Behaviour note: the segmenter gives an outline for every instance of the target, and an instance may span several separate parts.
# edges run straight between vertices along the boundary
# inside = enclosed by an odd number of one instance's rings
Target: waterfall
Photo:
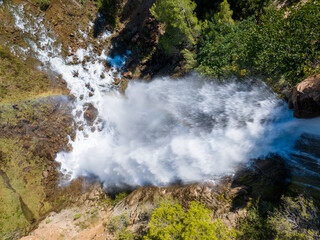
[[[20,29],[29,45],[28,49],[22,49],[18,46],[12,46],[12,52],[19,56],[31,51],[35,58],[43,63],[42,69],[55,72],[65,80],[71,93],[75,97],[73,114],[78,128],[75,141],[69,140],[74,149],[70,152],[60,152],[55,159],[61,163],[61,170],[73,178],[80,176],[97,176],[107,188],[133,186],[150,184],[155,185],[164,185],[176,182],[188,183],[208,180],[233,173],[238,165],[247,163],[250,159],[264,157],[271,153],[276,153],[292,160],[291,153],[295,148],[296,141],[302,133],[320,134],[320,119],[302,120],[294,119],[286,103],[280,99],[263,83],[256,79],[247,79],[240,82],[232,79],[222,82],[204,79],[194,74],[175,80],[168,78],[158,78],[150,82],[138,81],[131,81],[123,97],[112,83],[117,70],[106,71],[104,62],[108,60],[121,65],[126,57],[120,56],[110,59],[104,50],[100,56],[95,53],[90,45],[85,49],[78,49],[74,56],[63,57],[61,46],[56,40],[52,31],[44,31],[44,17],[34,18],[34,23],[28,22],[22,5],[11,10],[15,18],[16,27]],[[98,116],[89,124],[83,114],[91,106],[98,111]],[[107,31],[101,38],[105,39],[111,36]],[[39,36],[37,40],[29,38],[35,33]],[[92,61],[83,62],[88,55]],[[77,63],[72,62],[74,57],[78,59]]]

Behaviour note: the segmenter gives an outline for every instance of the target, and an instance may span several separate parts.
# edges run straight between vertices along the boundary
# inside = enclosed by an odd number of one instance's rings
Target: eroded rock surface
[[[312,75],[300,83],[295,86],[292,91],[291,97],[289,101],[289,105],[294,111],[294,116],[298,118],[310,118],[320,116],[320,74],[316,75]]]

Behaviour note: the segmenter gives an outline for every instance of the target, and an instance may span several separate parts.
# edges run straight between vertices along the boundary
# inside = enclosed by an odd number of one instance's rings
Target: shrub
[[[123,193],[118,193],[120,194],[116,195],[114,200],[112,202],[113,207],[114,206],[119,202],[128,196],[129,195],[125,192],[121,192]]]
[[[250,207],[246,219],[239,220],[238,234],[238,238],[242,240],[254,240],[258,239],[261,240],[266,239],[287,240],[320,239],[320,222],[319,209],[312,200],[300,195],[296,198],[290,197],[282,197],[281,202],[270,211],[272,206],[264,202],[257,202]]]
[[[267,218],[267,211],[269,207],[264,205],[258,200],[248,208],[247,213],[247,217],[244,219],[240,219],[239,222],[238,235],[238,239],[245,240],[254,240],[258,239],[260,240],[267,239],[271,239],[270,228],[266,220]],[[258,206],[261,205],[263,206]]]
[[[253,59],[256,57],[257,51],[257,47],[253,37],[255,33],[256,23],[254,17],[231,25],[227,23],[220,24],[216,21],[209,21],[206,29],[204,29],[204,38],[200,43],[197,58],[199,64],[197,71],[204,75],[211,75],[218,78],[239,73],[244,69],[252,69],[247,66],[252,66],[254,63]]]
[[[232,239],[235,237],[234,231],[230,231],[219,219],[212,223],[210,220],[212,216],[211,211],[207,209],[202,205],[196,202],[192,202],[188,210],[184,211],[181,205],[176,203],[162,203],[154,212],[148,225],[147,235],[143,239],[166,240],[175,239],[188,240],[199,239],[206,240],[223,239],[227,240]]]
[[[112,233],[113,233],[117,240],[129,240],[134,239],[134,234],[130,231],[127,229],[129,224],[129,221],[127,213],[123,213],[122,215],[116,216],[111,219],[106,225],[108,230]]]
[[[278,10],[270,8],[266,14],[262,16],[258,25],[255,18],[249,18],[243,21],[238,21],[233,25],[220,23],[217,21],[210,21],[203,33],[203,39],[199,45],[199,50],[197,59],[199,64],[198,71],[203,74],[220,77],[232,74],[237,74],[241,75],[241,71],[261,73],[268,78],[279,79],[284,79],[292,85],[296,84],[305,78],[315,73],[320,72],[320,0],[310,0],[303,4],[293,6],[287,9]]]
[[[117,232],[124,230],[128,225],[128,221],[129,222],[127,215],[126,217],[126,214],[121,214],[123,215],[113,217],[110,221],[107,226],[109,231],[114,233]]]
[[[73,219],[74,221],[79,219],[82,215],[83,214],[78,213],[74,215]]]
[[[297,83],[304,78],[316,72],[320,71],[319,67],[320,59],[320,46],[319,42],[320,36],[320,1],[309,0],[307,3],[285,9],[279,11],[273,10],[263,17],[257,31],[257,41],[260,45],[260,49],[255,64],[257,69],[269,76],[283,77],[293,85]]]
[[[42,11],[46,11],[50,5],[50,0],[36,0],[37,4],[39,4],[40,8]]]
[[[121,11],[121,2],[118,0],[95,0],[95,3],[98,10],[104,14],[108,22],[114,27],[116,27],[118,23],[118,16],[120,15]]]
[[[311,199],[307,199],[301,195],[296,198],[282,197],[282,202],[281,206],[269,215],[268,222],[275,233],[276,239],[290,240],[291,239],[309,239],[311,240],[320,238],[320,222],[319,209],[316,207]]]

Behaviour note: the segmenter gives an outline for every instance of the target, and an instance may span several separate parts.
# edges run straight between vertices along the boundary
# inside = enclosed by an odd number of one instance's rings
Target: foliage
[[[219,23],[218,21],[209,21],[207,27],[203,32],[204,38],[199,45],[199,50],[197,59],[199,63],[198,69],[202,74],[220,77],[232,74],[239,74],[245,72],[259,72],[270,78],[284,79],[293,85],[311,75],[320,71],[320,0],[315,1],[309,0],[307,3],[280,10],[269,9],[268,13],[260,19],[259,25],[254,18],[249,18],[245,20],[236,22],[234,25]]]
[[[239,221],[239,225],[238,234],[237,238],[243,240],[267,239],[271,239],[269,226],[266,220],[267,212],[265,211],[269,208],[265,206],[260,207],[261,202],[258,200],[250,206],[247,211],[247,215],[246,219],[240,219]]]
[[[231,25],[226,23],[220,24],[216,21],[210,21],[203,33],[205,37],[200,43],[197,59],[199,63],[198,71],[205,75],[212,75],[216,77],[220,77],[238,73],[243,69],[253,64],[252,60],[256,54],[255,48],[252,36],[254,35],[256,22],[253,18],[251,18]],[[251,48],[247,48],[249,44]]]
[[[289,240],[293,239],[297,240],[308,239],[318,239],[320,236],[320,222],[319,209],[312,200],[300,195],[296,198],[290,197],[282,197],[280,205],[273,207],[273,210],[269,211],[270,207],[264,202],[257,202],[248,209],[248,214],[246,219],[242,219],[239,223],[238,234],[239,239],[247,240],[264,239]]]
[[[210,240],[219,239],[233,239],[235,235],[234,231],[229,231],[225,225],[220,220],[216,220],[213,224],[210,220],[212,217],[212,213],[202,205],[196,202],[192,202],[188,210],[185,212],[180,204],[168,202],[170,203],[163,203],[154,211],[149,224],[147,234],[143,239],[155,239],[159,240],[180,239],[188,240],[199,239],[205,240],[206,239]]]
[[[117,18],[120,13],[121,8],[120,5],[120,1],[118,0],[95,0],[95,4],[96,4],[98,10],[104,14],[109,23],[115,27],[117,23],[118,19]]]
[[[300,80],[314,73],[319,71],[320,53],[320,46],[319,42],[320,36],[320,0],[315,1],[311,0],[305,4],[301,4],[297,7],[293,6],[286,10],[286,9],[279,11],[274,10],[269,12],[262,20],[262,22],[257,31],[257,39],[261,48],[256,60],[256,68],[269,76],[274,76],[283,77],[292,84],[296,84]]]
[[[220,5],[220,11],[216,14],[218,23],[222,24],[226,23],[230,25],[234,24],[234,20],[232,18],[233,12],[230,8],[230,6],[227,0],[224,0]]]
[[[82,214],[78,213],[74,215],[73,219],[74,221],[79,219],[80,217],[81,219]]]
[[[40,8],[42,11],[46,11],[50,5],[50,0],[36,0],[37,4],[39,4]]]
[[[184,69],[187,71],[189,71],[193,69],[195,69],[193,68],[197,65],[196,54],[194,52],[187,50],[189,49],[185,49],[181,51],[186,62],[185,66],[184,64]]]
[[[121,214],[123,215],[116,216],[111,219],[107,225],[107,229],[112,233],[115,235],[117,240],[129,240],[134,238],[134,236],[132,232],[127,229],[129,222],[129,221],[128,217],[126,213]]]
[[[160,22],[165,24],[165,34],[160,40],[161,45],[163,49],[168,55],[172,55],[174,53],[174,49],[183,45],[185,47],[195,44],[198,36],[200,32],[200,25],[198,24],[198,20],[194,12],[196,5],[193,1],[189,0],[157,0],[150,10],[151,14]]]
[[[277,209],[269,215],[268,221],[272,229],[275,231],[276,239],[290,240],[291,239],[315,239],[320,238],[320,222],[319,209],[316,207],[311,199],[308,199],[300,195],[296,198],[284,197],[282,199],[282,203],[279,209]]]
[[[217,11],[218,13],[220,2],[221,4],[222,0],[195,0],[196,5],[197,5],[196,9],[197,17],[202,20],[210,19]]]
[[[128,196],[128,193],[124,192],[123,192],[121,193],[120,193],[116,195],[114,200],[112,201],[112,205],[114,206],[119,202]]]
[[[238,20],[246,19],[247,18],[251,16],[255,16],[258,17],[264,14],[267,8],[272,2],[272,0],[229,0],[230,5],[234,12],[234,18]]]
[[[113,217],[110,221],[107,227],[110,232],[117,232],[127,227],[128,225],[128,218],[126,214],[121,214],[123,215]]]

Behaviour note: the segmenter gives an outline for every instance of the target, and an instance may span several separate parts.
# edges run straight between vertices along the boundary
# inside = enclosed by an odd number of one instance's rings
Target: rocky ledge
[[[292,91],[291,96],[289,99],[289,107],[294,110],[294,116],[298,118],[310,118],[320,116],[320,74],[316,74],[318,75],[313,75],[309,77],[300,83],[295,86]]]

